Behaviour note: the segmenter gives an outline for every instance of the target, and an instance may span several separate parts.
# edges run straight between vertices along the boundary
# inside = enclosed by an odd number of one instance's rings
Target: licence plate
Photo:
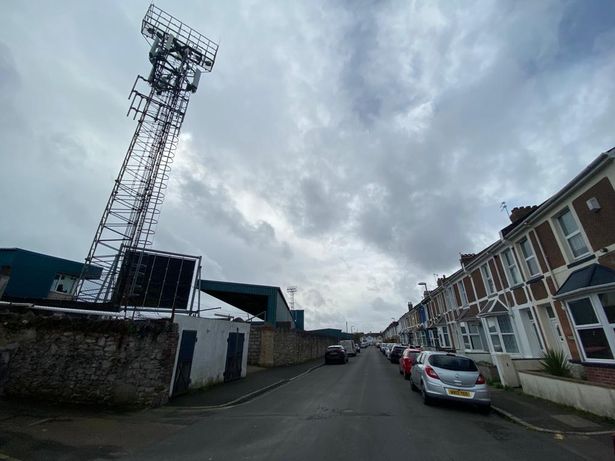
[[[454,389],[445,389],[447,390],[447,394],[453,396],[467,398],[472,398],[474,393],[472,392]]]

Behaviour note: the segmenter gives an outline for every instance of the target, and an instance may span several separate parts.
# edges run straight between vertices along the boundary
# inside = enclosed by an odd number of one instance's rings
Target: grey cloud
[[[305,305],[311,307],[320,308],[326,305],[325,299],[319,291],[315,289],[309,289],[305,294],[301,295]]]
[[[181,2],[170,11],[222,44],[214,71],[203,78],[186,117],[184,132],[192,134],[194,169],[206,176],[174,168],[169,192],[176,197],[164,204],[155,244],[157,248],[203,255],[210,275],[224,279],[280,285],[301,283],[308,327],[342,326],[350,318],[378,329],[403,311],[408,298],[421,296],[415,284],[455,268],[459,252],[480,249],[507,221],[498,204],[505,199],[510,206],[538,203],[602,151],[613,145],[612,126],[615,98],[612,6],[594,2],[418,2],[411,4],[354,1],[351,6],[321,1],[253,5],[250,1],[220,4]],[[124,118],[127,94],[137,73],[147,73],[147,45],[140,35],[140,20],[148,4],[117,2],[98,4],[70,1],[61,5],[15,1],[6,6],[0,19],[0,140],[0,194],[11,197],[0,221],[0,241],[77,259],[84,257],[135,125]],[[238,191],[256,197],[272,210],[277,220],[248,218],[240,211]],[[375,274],[367,261],[387,269],[391,274]]]

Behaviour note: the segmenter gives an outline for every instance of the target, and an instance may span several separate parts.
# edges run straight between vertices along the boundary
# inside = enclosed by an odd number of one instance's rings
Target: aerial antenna
[[[97,229],[76,288],[76,298],[82,301],[119,303],[144,275],[137,270],[132,273],[133,280],[118,280],[119,274],[130,273],[121,270],[126,254],[151,245],[165,195],[171,167],[179,139],[179,135],[191,94],[197,91],[202,73],[212,71],[217,53],[218,45],[151,3],[142,21],[141,32],[150,45],[149,58],[152,67],[147,77],[137,76],[129,96],[130,106],[127,115],[138,121],[135,131]],[[93,266],[103,269],[99,280],[87,280]],[[143,265],[137,261],[136,268]]]
[[[507,214],[510,218],[510,213],[508,209],[507,205],[505,201],[502,201],[500,205],[500,211],[506,211]]]

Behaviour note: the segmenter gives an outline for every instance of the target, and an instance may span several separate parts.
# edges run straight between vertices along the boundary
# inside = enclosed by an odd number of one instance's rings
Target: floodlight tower
[[[298,290],[297,286],[289,286],[286,290],[290,297],[291,312],[292,311],[294,311],[295,303],[295,298],[294,300],[295,294]]]
[[[78,300],[96,302],[118,302],[124,294],[116,292],[120,271],[126,251],[151,245],[167,186],[171,166],[178,143],[179,135],[191,94],[197,91],[201,74],[212,70],[218,49],[218,45],[151,3],[142,22],[141,33],[151,45],[149,56],[152,67],[147,79],[138,75],[129,96],[131,103],[128,113],[138,123],[94,237],[77,288],[76,295]],[[91,266],[102,267],[102,277],[97,280],[86,280]],[[123,283],[122,286],[129,287],[131,283]]]

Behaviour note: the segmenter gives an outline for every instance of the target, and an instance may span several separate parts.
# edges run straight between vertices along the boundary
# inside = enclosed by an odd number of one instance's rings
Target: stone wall
[[[9,313],[0,316],[0,391],[10,397],[43,399],[62,402],[109,405],[148,406],[158,406],[167,402],[178,339],[177,326],[165,320],[132,321],[128,320],[106,320],[66,316],[54,317],[37,315],[31,312],[23,314]]]
[[[254,361],[250,364],[267,367],[285,366],[300,363],[319,358],[323,358],[327,347],[338,342],[336,338],[316,335],[301,331],[284,328],[274,328],[266,326],[252,326],[250,337],[250,346],[255,345],[249,352],[249,358]],[[258,343],[259,349],[255,349]],[[255,336],[259,337],[257,342]]]
[[[248,365],[257,365],[259,364],[261,345],[261,336],[260,332],[261,326],[251,325],[250,332],[248,354]]]

